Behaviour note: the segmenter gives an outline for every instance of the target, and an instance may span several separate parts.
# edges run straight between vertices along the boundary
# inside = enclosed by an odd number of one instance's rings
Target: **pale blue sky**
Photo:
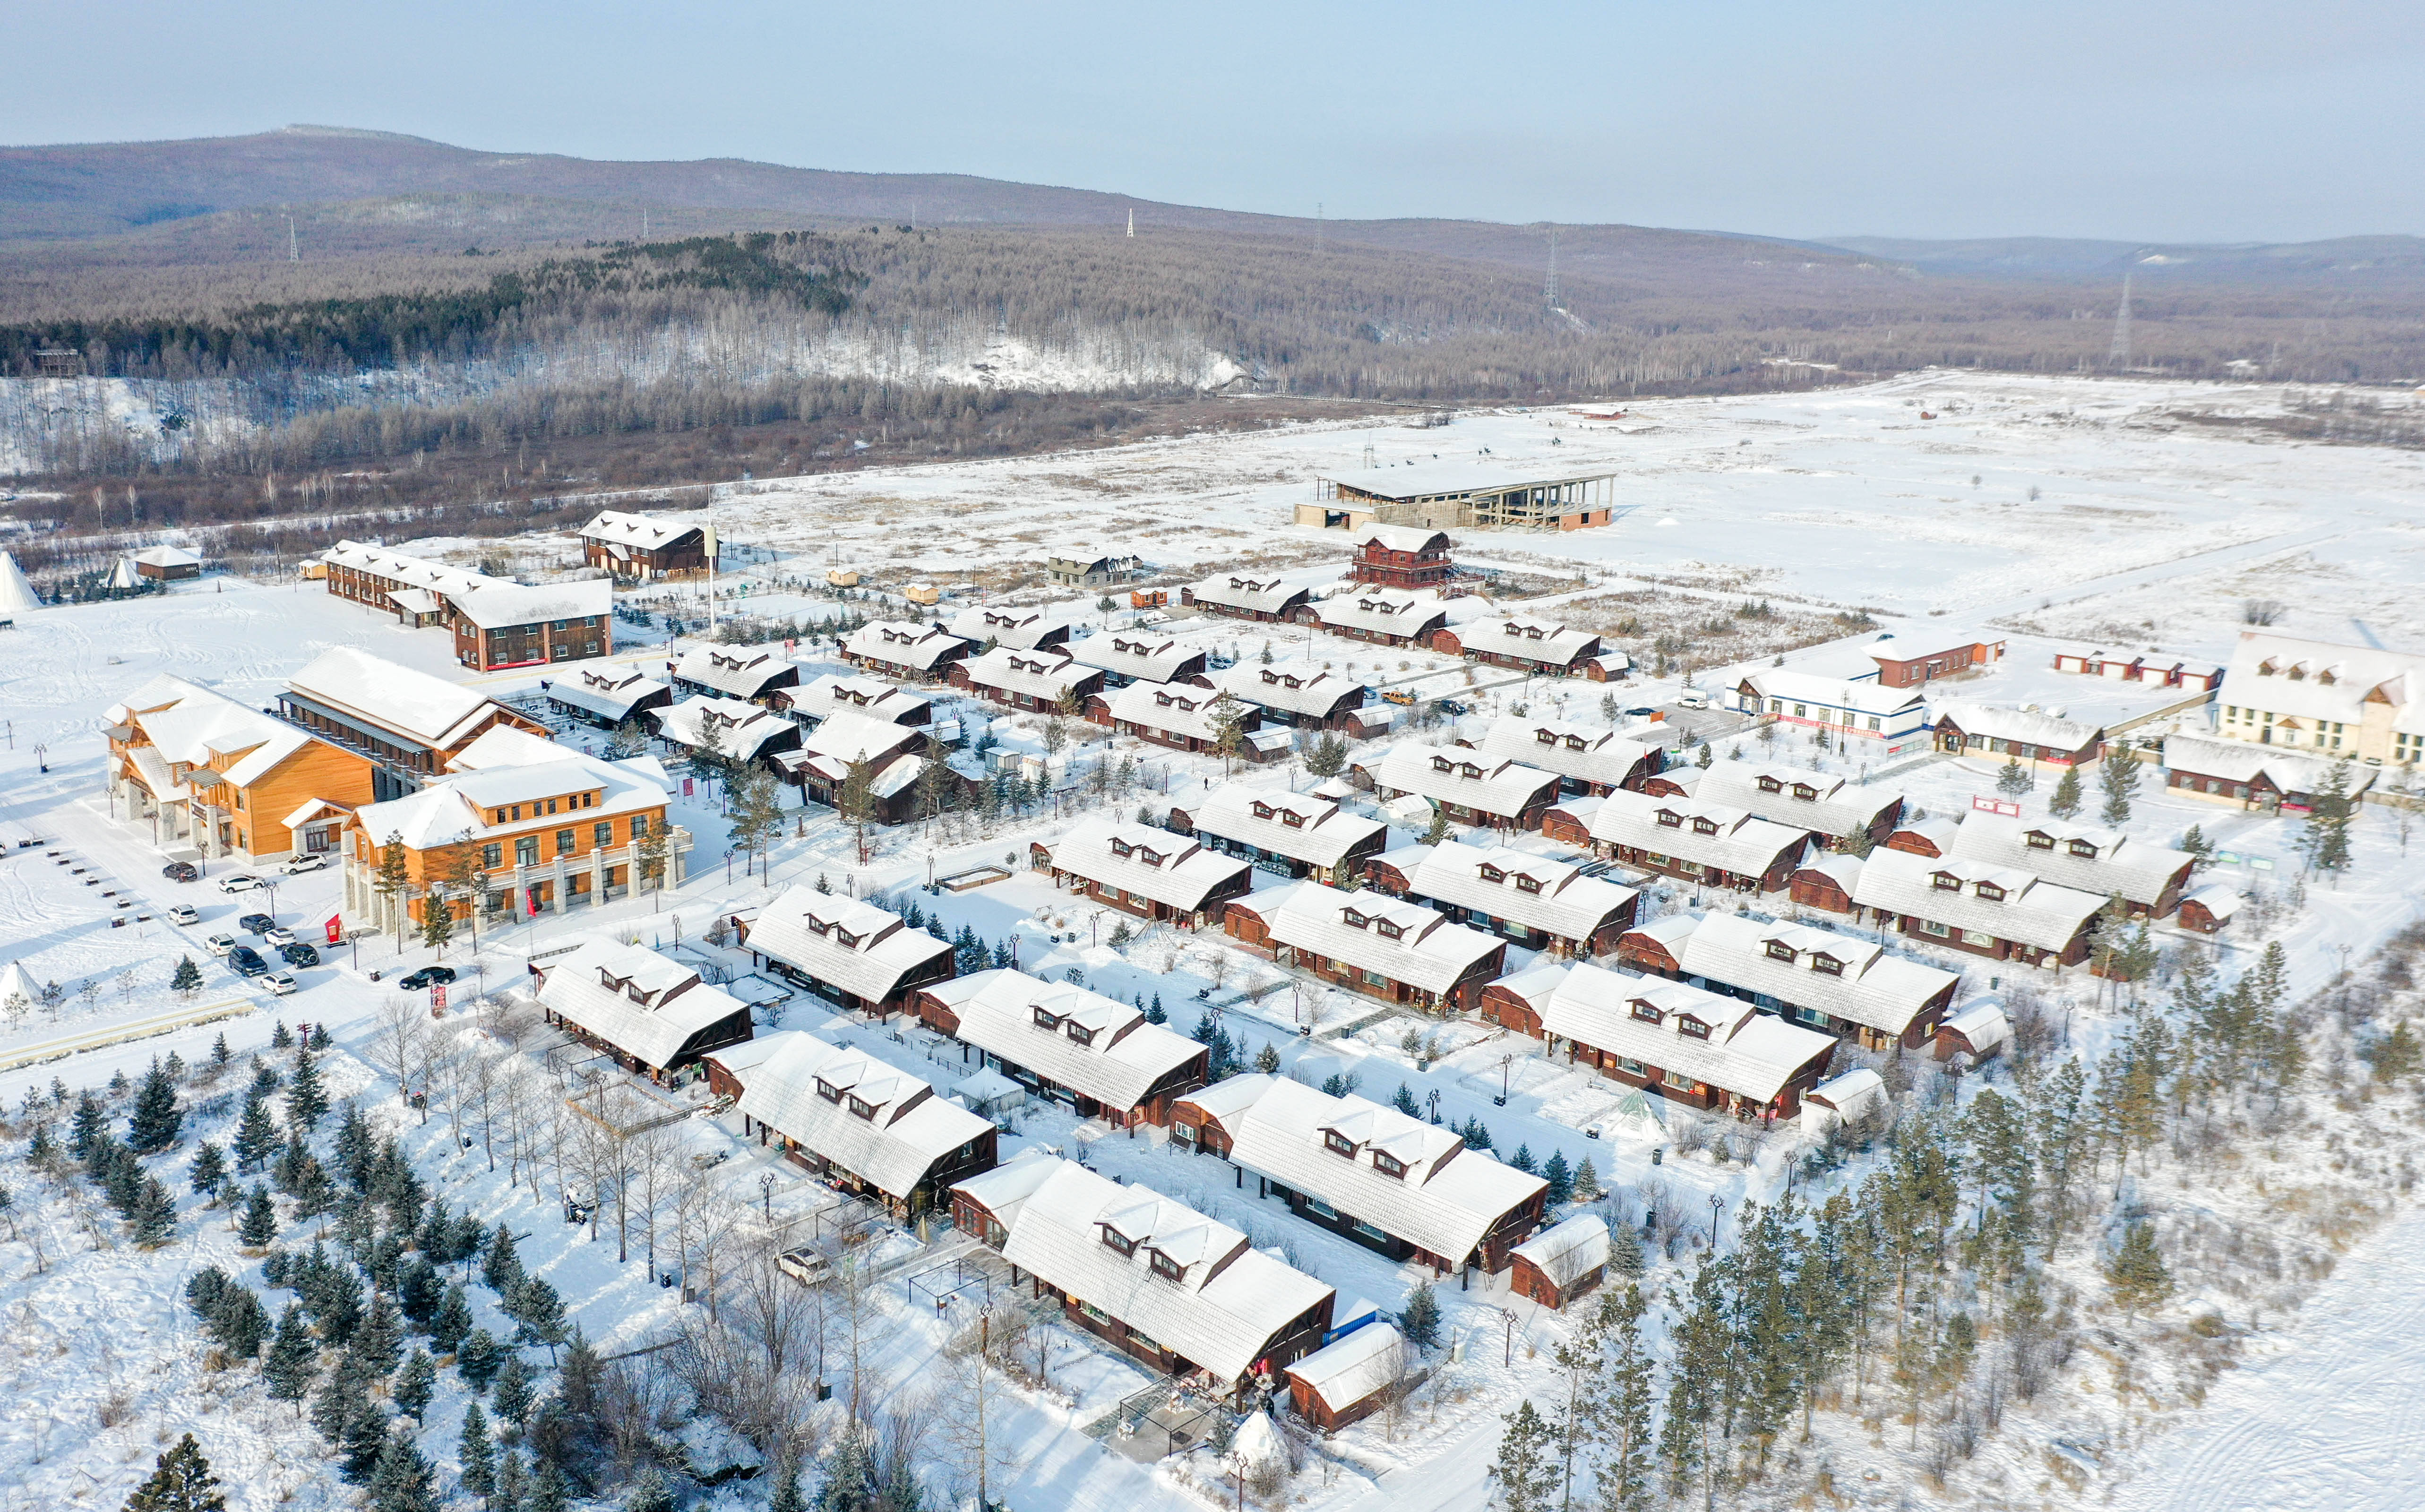
[[[739,157],[839,169],[963,172],[1276,213],[1609,221],[1796,235],[2084,235],[2143,240],[2286,240],[2373,232],[2425,233],[2425,35],[2416,2],[2313,3],[1785,4],[1600,5],[1285,4],[1132,5],[512,4],[136,3],[15,0],[0,28],[15,65],[0,100],[0,141],[23,143],[217,136],[306,121],[404,132],[485,149],[630,158]]]

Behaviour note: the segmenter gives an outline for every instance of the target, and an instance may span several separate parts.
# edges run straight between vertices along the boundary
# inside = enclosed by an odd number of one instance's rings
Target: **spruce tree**
[[[349,1102],[345,1107],[334,1143],[333,1151],[340,1177],[357,1192],[363,1192],[367,1187],[377,1152],[369,1126],[357,1105]]]
[[[458,1478],[465,1490],[486,1501],[496,1489],[495,1458],[487,1429],[486,1418],[476,1399],[466,1407],[459,1437],[458,1458]]]
[[[292,1032],[281,1019],[274,1021],[273,1032],[270,1041],[272,1048],[282,1051],[293,1048],[295,1039]]]
[[[417,1346],[405,1359],[393,1383],[392,1395],[399,1409],[418,1421],[424,1418],[436,1386],[436,1368],[430,1357]]]
[[[263,1368],[267,1391],[272,1400],[293,1402],[299,1405],[309,1393],[317,1375],[317,1345],[312,1335],[304,1311],[298,1303],[290,1303],[282,1313]]]
[[[342,1443],[346,1429],[360,1412],[367,1407],[367,1397],[360,1382],[341,1365],[329,1374],[312,1402],[309,1417],[314,1430],[332,1448]]]
[[[2105,1267],[2105,1276],[2114,1302],[2123,1309],[2128,1320],[2157,1306],[2170,1296],[2174,1285],[2155,1242],[2152,1227],[2143,1221],[2129,1225],[2122,1243]]]
[[[489,1241],[482,1267],[482,1278],[488,1286],[501,1297],[507,1295],[522,1278],[522,1272],[514,1239],[507,1226],[500,1222]]]
[[[2099,816],[2107,828],[2119,828],[2128,822],[2132,812],[2132,800],[2139,786],[2140,764],[2129,752],[2126,744],[2107,754],[2099,764],[2099,785],[2105,797]]]
[[[1555,1504],[1559,1481],[1557,1467],[1550,1459],[1551,1428],[1527,1398],[1503,1418],[1504,1426],[1496,1462],[1499,1490],[1505,1512],[1545,1512]]]
[[[1547,1201],[1551,1207],[1562,1205],[1572,1198],[1574,1191],[1574,1180],[1562,1152],[1553,1151],[1540,1172],[1548,1181]]]
[[[385,1292],[374,1292],[367,1311],[349,1343],[356,1357],[372,1375],[383,1377],[393,1372],[402,1357],[403,1327],[401,1320]]]
[[[529,1368],[519,1353],[509,1353],[493,1380],[490,1396],[501,1436],[510,1440],[527,1423],[533,1401],[533,1385]]]
[[[224,1512],[226,1503],[217,1478],[191,1431],[185,1433],[178,1443],[156,1458],[154,1472],[135,1491],[123,1512]]]
[[[1647,1267],[1639,1232],[1630,1223],[1621,1221],[1611,1225],[1611,1247],[1608,1269],[1616,1276],[1633,1278],[1641,1276]]]
[[[208,1324],[213,1336],[235,1359],[247,1361],[255,1358],[272,1332],[270,1322],[257,1296],[248,1287],[233,1282],[219,1295]]]
[[[808,1512],[808,1504],[800,1488],[796,1468],[788,1464],[777,1466],[775,1489],[769,1503],[768,1512]]]
[[[494,1491],[489,1502],[487,1512],[523,1512],[524,1499],[528,1484],[523,1473],[520,1456],[509,1447],[497,1456]]]
[[[458,1283],[447,1287],[430,1325],[431,1347],[438,1355],[452,1355],[458,1352],[473,1326],[473,1316],[464,1291]]]
[[[1406,1304],[1400,1316],[1400,1330],[1409,1342],[1421,1349],[1437,1346],[1440,1326],[1440,1313],[1434,1289],[1428,1281],[1417,1285],[1408,1294]]]
[[[1421,1106],[1407,1084],[1401,1082],[1391,1101],[1393,1108],[1409,1117],[1420,1117]]]
[[[307,1050],[298,1052],[288,1084],[286,1109],[290,1128],[309,1134],[328,1111],[329,1103],[314,1056]]]
[[[1602,1194],[1594,1162],[1587,1154],[1576,1168],[1573,1180],[1573,1198],[1579,1201],[1591,1201]]]
[[[317,1286],[304,1300],[313,1309],[324,1341],[333,1348],[349,1344],[364,1315],[363,1288],[349,1267],[332,1263],[324,1267]]]
[[[135,1244],[143,1248],[156,1248],[170,1242],[175,1235],[175,1210],[173,1200],[166,1186],[155,1177],[147,1176],[143,1180],[133,1220]]]
[[[432,1320],[443,1295],[444,1283],[426,1257],[416,1255],[403,1264],[398,1273],[395,1289],[401,1312],[415,1327],[426,1327]]]
[[[671,1493],[654,1466],[645,1466],[642,1470],[623,1505],[623,1512],[675,1512],[675,1504]]]
[[[1999,773],[1996,784],[1998,792],[2009,797],[2018,797],[2029,792],[2032,785],[2031,776],[2021,767],[2017,756],[2010,757]]]
[[[2351,861],[2350,828],[2356,811],[2352,797],[2348,760],[2335,760],[2327,770],[2325,780],[2311,796],[2311,807],[2297,843],[2311,867],[2318,872],[2336,873],[2348,869]]]
[[[463,1340],[457,1351],[457,1368],[464,1382],[475,1395],[484,1393],[502,1366],[505,1350],[486,1329],[474,1327]]]
[[[1529,1150],[1529,1144],[1519,1141],[1519,1145],[1516,1152],[1509,1159],[1508,1164],[1516,1169],[1530,1174],[1537,1173],[1537,1163]]]
[[[570,1491],[563,1472],[551,1460],[538,1460],[528,1480],[529,1490],[522,1504],[523,1512],[567,1512]]]
[[[257,1089],[249,1095],[231,1145],[239,1172],[254,1170],[279,1148],[277,1132],[268,1111],[265,1097]]]
[[[189,1188],[195,1195],[214,1196],[228,1176],[223,1151],[216,1143],[206,1140],[201,1142],[188,1167]]]
[[[265,1250],[279,1232],[274,1204],[265,1186],[257,1182],[252,1189],[237,1231],[239,1239],[248,1249]]]
[[[2048,803],[2048,812],[2056,818],[2070,819],[2080,813],[2083,801],[2079,768],[2068,764],[2064,769]]]
[[[434,1468],[419,1449],[410,1426],[397,1423],[382,1445],[369,1478],[374,1512],[440,1512],[442,1504],[436,1490]]]
[[[68,1150],[79,1161],[89,1161],[91,1149],[107,1135],[109,1119],[105,1104],[89,1091],[79,1092],[76,1112],[71,1117]]]
[[[184,997],[189,998],[202,988],[203,981],[200,969],[189,956],[182,956],[173,971],[170,985],[171,989]]]
[[[1641,1321],[1647,1308],[1638,1287],[1628,1286],[1622,1294],[1612,1292],[1602,1295],[1593,1327],[1600,1342],[1600,1363],[1592,1415],[1595,1429],[1592,1467],[1598,1486],[1602,1512],[1647,1512],[1653,1504],[1652,1466],[1653,1448],[1654,1361],[1641,1335]]]
[[[565,1312],[560,1295],[544,1278],[529,1277],[512,1293],[510,1313],[519,1326],[514,1337],[517,1342],[539,1344],[549,1347],[553,1362],[555,1348],[564,1337]]]
[[[384,1412],[364,1395],[359,1399],[359,1409],[345,1425],[339,1440],[341,1477],[349,1484],[362,1486],[370,1484],[388,1442],[387,1422]]]
[[[182,1128],[183,1114],[178,1107],[174,1080],[155,1056],[142,1082],[129,1121],[128,1147],[139,1154],[151,1154],[168,1149],[177,1141]]]
[[[325,1052],[330,1048],[332,1041],[324,1021],[314,1023],[307,1041],[307,1047],[316,1053]]]

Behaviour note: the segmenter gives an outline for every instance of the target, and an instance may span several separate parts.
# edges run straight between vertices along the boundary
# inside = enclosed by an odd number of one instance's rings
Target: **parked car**
[[[304,853],[290,858],[281,864],[280,870],[288,875],[298,875],[327,868],[330,864],[328,855],[320,853]]]
[[[1635,718],[1647,718],[1655,716],[1658,711],[1651,707],[1645,706],[1626,709],[1625,714],[1627,717]]]
[[[166,911],[166,917],[172,923],[180,925],[191,925],[199,922],[199,912],[192,905],[179,904],[169,907]]]
[[[811,1248],[799,1248],[781,1253],[778,1258],[778,1268],[805,1286],[813,1286],[827,1279],[830,1273],[830,1264],[824,1253]]]
[[[265,886],[265,879],[253,874],[236,873],[217,878],[216,885],[222,893],[233,893],[255,890]]]
[[[1382,691],[1381,698],[1388,702],[1403,706],[1412,706],[1417,702],[1416,696],[1410,691],[1392,689]]]
[[[295,942],[280,946],[280,955],[290,965],[300,967],[317,966],[321,961],[317,949],[310,943]]]
[[[214,956],[227,957],[233,949],[236,948],[234,939],[231,936],[223,933],[211,936],[205,941],[206,946]]]
[[[269,972],[264,978],[265,985],[276,995],[291,994],[297,989],[297,978],[289,972]]]
[[[399,980],[399,986],[409,990],[420,990],[438,984],[451,983],[458,977],[454,968],[442,965],[433,965],[417,970]]]
[[[1442,699],[1436,701],[1436,707],[1440,713],[1453,716],[1462,716],[1470,713],[1469,706],[1453,700]]]
[[[259,935],[275,926],[275,922],[271,916],[265,913],[255,912],[241,916],[238,922],[240,927],[250,933]]]
[[[275,925],[261,931],[265,945],[275,947],[282,947],[296,942],[296,937],[292,930],[283,926]]]
[[[228,954],[229,965],[240,974],[249,977],[267,974],[269,968],[264,958],[249,946],[234,945]]]
[[[168,863],[162,870],[163,877],[180,883],[188,883],[197,880],[201,875],[199,869],[191,862],[180,861]]]
[[[1687,689],[1678,694],[1674,700],[1678,707],[1692,710],[1707,710],[1711,703],[1707,692],[1695,689]]]

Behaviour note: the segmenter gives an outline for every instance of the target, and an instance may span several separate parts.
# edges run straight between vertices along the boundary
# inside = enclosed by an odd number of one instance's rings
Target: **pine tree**
[[[329,1263],[320,1269],[316,1285],[304,1295],[305,1304],[313,1311],[324,1342],[335,1348],[348,1344],[364,1315],[361,1285],[348,1267]]]
[[[293,1034],[281,1019],[274,1021],[273,1032],[270,1042],[273,1049],[283,1051],[293,1048],[295,1042]]]
[[[105,1105],[99,1098],[88,1091],[79,1094],[76,1111],[71,1118],[68,1150],[77,1160],[88,1162],[93,1146],[107,1137],[109,1119]]]
[[[509,1439],[521,1429],[528,1420],[533,1399],[533,1388],[529,1369],[519,1353],[509,1353],[492,1383],[491,1400],[502,1436]]]
[[[1405,1306],[1400,1316],[1400,1330],[1410,1343],[1421,1348],[1434,1347],[1437,1343],[1441,1320],[1437,1297],[1430,1282],[1417,1284],[1409,1293]]]
[[[418,1421],[424,1418],[432,1396],[436,1382],[436,1368],[430,1357],[417,1346],[404,1360],[392,1385],[392,1396],[399,1409]]]
[[[1575,1200],[1589,1201],[1598,1197],[1601,1191],[1597,1171],[1592,1159],[1586,1155],[1574,1172],[1573,1194]]]
[[[1528,1143],[1520,1142],[1516,1152],[1509,1158],[1508,1163],[1513,1168],[1530,1174],[1537,1172],[1537,1163],[1530,1151]]]
[[[1407,1084],[1401,1082],[1391,1100],[1393,1108],[1409,1117],[1420,1117],[1421,1106]]]
[[[1998,792],[2009,797],[2018,797],[2029,792],[2033,784],[2030,775],[2021,767],[2017,756],[2010,757],[1999,774],[1996,784]]]
[[[369,1127],[356,1104],[347,1102],[334,1143],[334,1155],[340,1174],[348,1185],[359,1193],[367,1187],[377,1152]]]
[[[503,1347],[486,1329],[474,1327],[456,1349],[458,1373],[476,1396],[485,1391],[502,1366],[504,1355]]]
[[[1559,1479],[1549,1452],[1552,1437],[1550,1427],[1527,1398],[1503,1418],[1504,1428],[1496,1462],[1500,1493],[1506,1512],[1545,1512],[1554,1504]]]
[[[2173,1283],[2156,1243],[2151,1226],[2142,1221],[2129,1226],[2119,1247],[2105,1266],[2105,1277],[2115,1303],[2123,1309],[2128,1319],[2160,1305],[2172,1295]]]
[[[514,1291],[509,1314],[517,1321],[516,1342],[548,1346],[553,1361],[555,1348],[564,1340],[565,1313],[560,1295],[544,1278],[529,1277]]]
[[[317,1346],[311,1334],[304,1310],[297,1303],[290,1303],[281,1315],[262,1370],[270,1398],[299,1404],[309,1394],[317,1374]]]
[[[2140,779],[2140,764],[2125,745],[2119,745],[2099,763],[2099,785],[2105,797],[2099,816],[2107,828],[2119,828],[2129,820]]]
[[[1640,1327],[1646,1306],[1638,1287],[1628,1286],[1622,1294],[1610,1293],[1602,1296],[1593,1327],[1601,1342],[1601,1364],[1593,1416],[1596,1451],[1591,1461],[1599,1489],[1601,1512],[1647,1512],[1653,1504],[1652,1469],[1652,1423],[1655,1398],[1653,1359],[1642,1338]]]
[[[1574,1191],[1574,1181],[1562,1152],[1553,1151],[1540,1172],[1548,1180],[1547,1201],[1552,1207],[1562,1205],[1572,1198]]]
[[[433,879],[422,898],[417,931],[420,942],[442,958],[444,948],[454,938],[457,923],[451,892],[443,885]]]
[[[2048,812],[2056,818],[2069,819],[2080,813],[2083,801],[2078,766],[2067,765],[2064,769],[2048,803]]]
[[[399,1311],[415,1327],[426,1327],[434,1317],[443,1295],[444,1283],[425,1257],[415,1256],[400,1268],[396,1284]]]
[[[569,1500],[569,1489],[563,1472],[553,1461],[541,1460],[536,1464],[529,1482],[530,1491],[523,1504],[523,1512],[566,1512]]]
[[[439,1512],[442,1504],[436,1491],[434,1469],[419,1449],[410,1427],[398,1422],[383,1444],[371,1475],[372,1505],[377,1512]]]
[[[153,1473],[134,1492],[123,1512],[224,1512],[226,1502],[217,1478],[192,1433],[186,1431],[176,1445],[157,1457]]]
[[[2322,785],[2312,794],[2310,811],[2297,843],[2311,867],[2318,872],[2337,873],[2347,869],[2351,862],[2350,828],[2356,811],[2351,796],[2350,764],[2346,758],[2332,762]]]
[[[354,1415],[347,1421],[339,1441],[341,1456],[340,1474],[349,1485],[371,1485],[388,1442],[387,1421],[384,1412],[363,1395]]]
[[[800,1489],[797,1470],[786,1463],[777,1468],[776,1487],[769,1503],[768,1512],[808,1512],[808,1504]]]
[[[329,1104],[314,1056],[306,1049],[297,1054],[294,1069],[289,1078],[286,1107],[290,1130],[297,1130],[306,1134],[311,1134],[328,1110]]]
[[[147,1177],[143,1181],[134,1217],[134,1242],[141,1248],[156,1248],[173,1240],[175,1232],[175,1210],[173,1200],[166,1186],[155,1177]]]
[[[675,1503],[659,1472],[651,1465],[643,1468],[624,1504],[624,1512],[675,1512]]]
[[[215,1265],[208,1265],[195,1273],[186,1283],[185,1295],[189,1310],[199,1322],[207,1323],[231,1280],[226,1272]]]
[[[458,1478],[465,1490],[486,1501],[496,1489],[494,1455],[488,1433],[485,1415],[476,1400],[466,1406],[458,1446]]]
[[[241,1284],[232,1282],[217,1297],[209,1321],[211,1334],[235,1359],[249,1360],[256,1357],[273,1330],[269,1320],[256,1295]]]
[[[279,1142],[276,1129],[268,1112],[265,1097],[257,1090],[249,1096],[232,1142],[232,1149],[239,1171],[254,1170],[278,1148]]]
[[[183,1115],[178,1106],[174,1081],[155,1056],[142,1082],[129,1120],[128,1146],[138,1154],[152,1154],[174,1145],[181,1132]]]
[[[1611,1250],[1608,1267],[1614,1274],[1623,1277],[1640,1277],[1647,1266],[1639,1233],[1631,1224],[1621,1221],[1613,1225],[1611,1231]]]
[[[1710,1436],[1719,1418],[1734,1376],[1726,1263],[1713,1256],[1705,1256],[1696,1269],[1690,1292],[1691,1307],[1672,1330],[1675,1354],[1659,1452],[1666,1466],[1668,1492],[1679,1497],[1691,1491],[1695,1472],[1706,1472],[1705,1495],[1712,1493],[1717,1464],[1710,1450]]]
[[[439,1355],[456,1355],[473,1326],[473,1315],[462,1287],[458,1284],[450,1284],[447,1289],[430,1324],[431,1349]]]
[[[278,1231],[274,1204],[265,1186],[256,1183],[252,1189],[237,1231],[239,1239],[247,1248],[257,1250],[265,1248],[274,1239]]]
[[[367,1311],[349,1343],[356,1358],[371,1375],[383,1377],[393,1372],[402,1357],[403,1327],[395,1309],[385,1292],[374,1292]]]
[[[1157,992],[1146,1011],[1146,1021],[1152,1024],[1161,1025],[1168,1023],[1168,1016]]]
[[[347,1427],[368,1406],[367,1397],[360,1382],[342,1366],[329,1374],[311,1404],[310,1420],[315,1432],[332,1447],[342,1444]]]
[[[200,969],[189,956],[182,956],[173,971],[170,985],[171,989],[184,997],[189,998],[202,988],[203,982]]]
[[[189,1189],[196,1195],[208,1196],[215,1195],[228,1175],[224,1155],[217,1144],[206,1140],[201,1143],[188,1167]]]
[[[523,1502],[528,1484],[522,1472],[520,1456],[508,1447],[498,1456],[495,1490],[486,1512],[523,1512]]]

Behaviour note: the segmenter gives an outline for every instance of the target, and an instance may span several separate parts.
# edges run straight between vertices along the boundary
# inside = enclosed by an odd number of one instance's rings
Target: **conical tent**
[[[13,996],[22,995],[26,1004],[31,1005],[39,1000],[40,988],[18,962],[11,961],[4,968],[0,968],[0,1004],[6,1004]]]
[[[139,588],[142,581],[132,557],[121,557],[114,570],[109,582],[110,588]]]
[[[0,551],[0,613],[39,608],[41,604],[31,586],[9,554]]]

